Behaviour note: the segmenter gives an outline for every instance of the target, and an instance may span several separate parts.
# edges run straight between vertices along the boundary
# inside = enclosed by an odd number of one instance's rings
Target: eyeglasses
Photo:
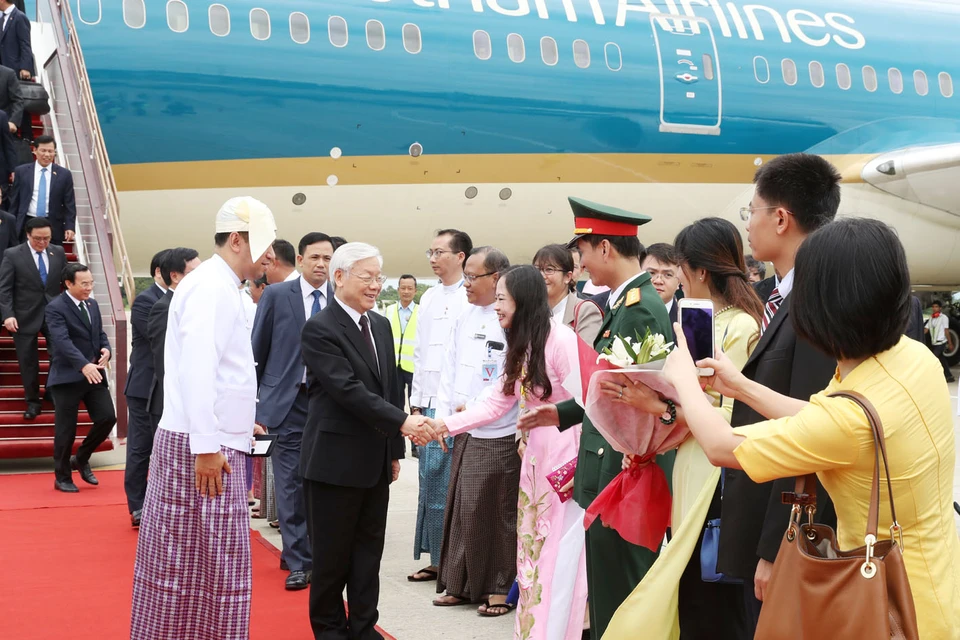
[[[464,273],[463,277],[466,282],[472,283],[476,281],[477,279],[487,277],[495,274],[499,272],[493,271],[495,272],[490,272],[483,274],[477,275],[473,275]]]
[[[564,273],[564,270],[551,266],[547,266],[545,267],[537,267],[541,274],[545,276],[552,276],[558,273]]]
[[[755,208],[748,205],[739,209],[740,216],[742,221],[747,222],[751,219],[753,213],[760,210],[779,209],[783,207],[776,206],[759,207]],[[793,215],[793,213],[788,210],[784,209],[786,213]]]
[[[667,270],[662,271],[651,269],[646,270],[650,275],[652,280],[658,279],[667,280],[673,279],[677,278],[677,274],[673,271]]]
[[[454,252],[450,250],[442,250],[444,249],[432,250],[428,249],[425,254],[428,259],[433,259],[431,258],[435,257],[440,260],[443,254],[453,254]]]
[[[387,278],[386,276],[382,275],[374,277],[375,276],[364,276],[351,273],[353,272],[348,272],[348,275],[351,275],[359,280],[364,283],[365,286],[369,286],[375,282],[378,286],[382,286],[386,282]]]

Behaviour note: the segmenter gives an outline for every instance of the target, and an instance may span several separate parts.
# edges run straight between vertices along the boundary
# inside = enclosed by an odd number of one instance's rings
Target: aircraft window
[[[870,66],[863,66],[862,75],[865,89],[870,92],[875,92],[878,87],[878,77],[874,68]]]
[[[579,39],[573,42],[573,50],[575,65],[581,68],[589,68],[591,60],[589,45],[586,41]]]
[[[476,57],[482,60],[489,60],[492,55],[492,48],[491,39],[489,35],[486,31],[478,30],[473,33],[473,44]]]
[[[903,91],[903,79],[902,74],[897,68],[890,68],[888,72],[888,79],[891,91],[896,94],[901,94]]]
[[[706,80],[711,81],[715,79],[714,71],[713,60],[711,55],[707,54],[703,54],[702,59],[702,65],[704,76]]]
[[[929,85],[927,75],[921,70],[916,70],[914,73],[914,83],[917,94],[921,96],[926,96],[929,92]]]
[[[845,64],[841,63],[836,66],[837,81],[840,88],[844,90],[849,90],[852,85],[852,78],[850,68]]]
[[[507,36],[507,46],[509,59],[516,63],[520,63],[524,61],[525,57],[525,47],[523,38],[520,34],[512,33]]]
[[[344,18],[337,16],[331,16],[328,21],[328,36],[332,45],[339,48],[345,47],[348,42],[348,32],[347,23]]]
[[[413,54],[418,54],[422,49],[422,37],[421,32],[418,26],[411,23],[403,24],[402,33],[402,38],[404,47],[407,52]]]
[[[293,41],[298,44],[306,44],[310,38],[310,26],[308,17],[303,12],[292,12],[289,17],[289,22],[290,34]]]
[[[181,0],[169,0],[166,7],[167,19],[168,27],[173,31],[179,33],[185,32],[189,26],[189,17],[187,5]]]
[[[88,25],[95,25],[99,23],[102,17],[102,7],[101,0],[77,0],[78,10],[78,16],[81,22]],[[95,18],[92,9],[96,8]]]
[[[811,79],[811,83],[817,88],[822,88],[825,83],[825,73],[822,64],[816,61],[812,61],[809,65],[809,71]]]
[[[770,79],[770,71],[769,64],[765,57],[761,56],[756,56],[753,61],[755,78],[759,83],[764,84],[768,83]]]
[[[798,80],[798,73],[796,63],[790,59],[784,59],[782,62],[782,73],[784,81],[787,85],[792,86],[796,85]]]
[[[543,37],[540,42],[542,59],[544,63],[550,66],[554,66],[558,63],[559,55],[557,41],[550,37]]]
[[[608,68],[612,71],[619,71],[622,67],[622,55],[620,47],[615,43],[610,42],[605,45],[604,49],[605,61]]]
[[[270,37],[271,31],[270,17],[266,10],[259,8],[255,8],[250,11],[250,27],[252,36],[258,40],[266,40]]]
[[[230,14],[228,8],[221,4],[211,4],[208,10],[208,19],[211,32],[218,37],[224,37],[228,35],[230,31]]]
[[[950,75],[944,71],[939,74],[939,82],[941,94],[945,97],[948,98],[952,97],[954,92],[952,79]]]
[[[366,38],[368,46],[373,50],[378,51],[385,49],[385,31],[382,23],[376,20],[368,20],[366,24]]]
[[[122,6],[124,22],[128,27],[136,29],[144,27],[146,20],[145,4],[143,0],[123,0]]]

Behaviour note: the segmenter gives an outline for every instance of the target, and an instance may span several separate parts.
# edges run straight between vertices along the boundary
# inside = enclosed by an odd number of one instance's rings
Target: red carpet
[[[129,616],[137,532],[130,527],[123,489],[123,471],[104,471],[97,474],[102,484],[96,488],[80,483],[81,494],[66,495],[53,490],[53,474],[28,474],[0,476],[0,547],[3,551],[0,588],[0,637],[21,640],[49,640],[54,637],[75,640],[126,640],[129,636]],[[308,617],[308,591],[286,592],[283,588],[284,573],[279,570],[279,552],[256,532],[252,532],[253,595],[250,636],[252,640],[312,640]]]

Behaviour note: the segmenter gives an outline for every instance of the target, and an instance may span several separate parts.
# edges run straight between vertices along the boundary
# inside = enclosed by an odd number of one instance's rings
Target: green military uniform
[[[618,607],[636,587],[657,558],[658,553],[625,541],[614,529],[604,527],[598,518],[586,533],[588,589],[592,640],[599,640]],[[666,336],[672,335],[668,312],[652,284],[650,274],[644,273],[631,280],[615,301],[611,298],[593,348],[599,352],[611,346],[616,336],[635,338],[644,336],[646,330]],[[583,422],[574,487],[574,498],[585,510],[596,497],[622,470],[622,454],[614,450],[584,414],[583,407],[571,400],[557,405],[561,429]],[[593,216],[602,220],[622,220],[629,215],[636,225],[649,221],[648,217],[570,199],[572,205],[588,206],[593,212]],[[657,457],[656,462],[664,471],[670,483],[675,451]],[[603,235],[603,226],[583,226],[590,223],[578,215],[576,232],[582,234],[587,229],[594,229],[594,233]]]

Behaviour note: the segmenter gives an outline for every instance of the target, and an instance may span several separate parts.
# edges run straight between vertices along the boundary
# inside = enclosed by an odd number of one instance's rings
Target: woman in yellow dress
[[[662,621],[665,637],[680,637],[684,640],[738,640],[747,634],[742,585],[703,581],[701,573],[701,548],[706,522],[720,518],[720,469],[712,465],[695,439],[690,438],[679,447],[673,471],[672,540],[627,602],[642,601],[645,637],[660,638],[649,634],[651,616]],[[681,279],[685,297],[711,299],[714,307],[715,344],[738,369],[744,366],[758,340],[763,307],[748,278],[740,232],[731,222],[718,218],[705,218],[683,229],[676,238],[675,246],[681,265]],[[660,400],[641,385],[635,386],[624,375],[620,380],[604,383],[603,389],[611,397],[657,414],[662,413]],[[729,424],[732,414],[733,398],[725,397],[712,388],[707,388],[718,416]],[[605,636],[622,637],[608,628]],[[612,625],[620,627],[616,617]]]
[[[806,402],[783,396],[745,378],[734,364],[722,356],[697,364],[716,369],[716,377],[707,381],[719,392],[749,405],[769,420],[731,430],[704,397],[694,364],[681,336],[663,371],[676,389],[689,427],[710,461],[716,466],[741,468],[756,482],[816,473],[834,501],[838,520],[838,545],[842,550],[863,546],[874,462],[874,441],[868,420],[860,407],[848,399],[827,397],[840,390],[860,392],[876,407],[884,427],[893,493],[903,535],[903,557],[916,608],[919,632],[923,640],[960,639],[960,544],[954,522],[953,497],[956,451],[952,407],[940,364],[924,345],[903,336],[910,307],[910,277],[903,248],[893,229],[876,220],[844,219],[823,227],[806,240],[797,254],[791,311],[797,335],[838,360],[837,374],[826,389]],[[836,628],[833,638],[857,638],[857,619],[850,619],[847,628]],[[881,502],[879,531],[887,531],[893,522],[884,497]]]

